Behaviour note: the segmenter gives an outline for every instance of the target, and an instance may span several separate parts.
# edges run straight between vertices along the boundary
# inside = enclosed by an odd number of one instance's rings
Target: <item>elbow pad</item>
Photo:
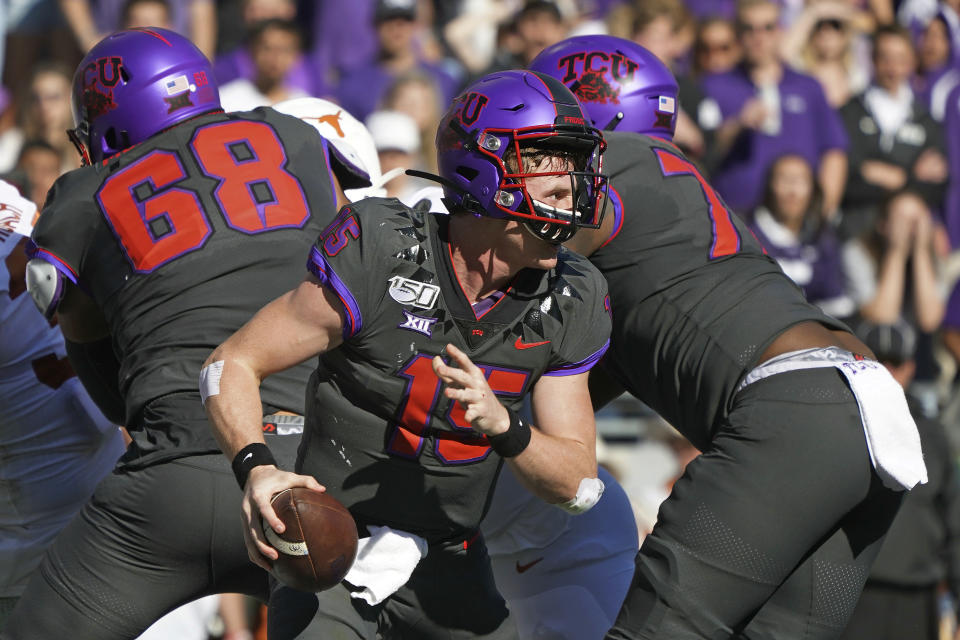
[[[575,514],[581,514],[592,508],[601,498],[605,487],[603,482],[598,478],[583,478],[580,483],[575,497],[567,502],[561,503],[558,506],[570,513]]]
[[[27,289],[36,306],[47,319],[51,318],[55,312],[62,296],[64,287],[63,276],[53,264],[45,260],[35,258],[28,261],[25,274]]]

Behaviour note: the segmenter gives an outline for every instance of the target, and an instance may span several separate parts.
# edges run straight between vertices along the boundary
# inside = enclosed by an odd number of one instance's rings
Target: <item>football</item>
[[[331,588],[342,580],[352,565],[357,554],[358,534],[356,524],[351,514],[341,503],[327,493],[314,491],[303,487],[295,487],[277,493],[272,499],[273,508],[286,527],[282,534],[278,534],[264,522],[264,532],[267,540],[279,553],[279,557],[273,564],[273,572],[276,578],[285,584],[298,590],[317,592]]]

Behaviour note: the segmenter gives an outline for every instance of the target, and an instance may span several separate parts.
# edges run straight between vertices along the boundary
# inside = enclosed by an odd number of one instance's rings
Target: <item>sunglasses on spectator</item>
[[[770,33],[775,31],[778,26],[776,22],[770,22],[766,23],[757,24],[749,23],[739,23],[738,26],[739,30],[743,33],[765,32]]]
[[[700,43],[700,51],[706,54],[721,53],[728,53],[734,48],[734,44],[732,41],[728,41],[713,43],[704,41]]]
[[[818,21],[815,25],[814,30],[820,30],[825,28],[829,28],[838,31],[845,31],[845,23],[840,20],[835,18],[823,19]]]

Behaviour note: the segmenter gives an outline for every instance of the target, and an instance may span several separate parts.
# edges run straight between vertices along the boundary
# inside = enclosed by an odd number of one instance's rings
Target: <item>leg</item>
[[[407,584],[388,599],[384,610],[391,631],[399,638],[422,640],[455,640],[473,638],[482,638],[488,640],[514,640],[519,637],[513,620],[494,583],[489,557],[482,537],[478,536],[467,543],[459,541],[431,546],[427,555],[418,565]]]
[[[870,496],[875,475],[870,464],[856,401],[839,372],[829,368],[782,373],[752,384],[739,393],[727,422],[719,427],[711,448],[691,464],[661,508],[659,521],[639,552],[633,584],[609,638],[668,638],[676,640],[729,637],[764,604],[804,558],[834,531],[847,515]],[[865,547],[882,539],[893,513],[884,525],[865,533]]]
[[[913,588],[898,586],[868,583],[859,601],[849,624],[841,637],[844,640],[898,640],[904,638],[919,640],[936,640],[940,637],[937,602],[937,590],[935,586]]]
[[[0,636],[11,640],[61,638],[76,640],[125,640],[136,636],[156,620],[179,605],[216,591],[231,591],[266,596],[266,573],[248,562],[237,517],[241,495],[222,456],[209,455],[163,463],[133,471],[113,473],[102,482],[87,505],[54,542]],[[212,557],[211,544],[217,548],[217,558]]]
[[[606,485],[603,497],[596,506],[585,514],[569,517],[566,532],[546,546],[492,557],[492,564],[498,589],[505,599],[522,638],[563,638],[571,640],[599,640],[611,628],[634,574],[634,560],[639,544],[636,525],[629,500],[623,490],[604,469],[600,469],[600,477]]]
[[[307,593],[287,587],[271,579],[272,588],[268,614],[268,637],[273,640],[373,640],[377,638],[380,614],[383,606],[373,607],[361,600],[352,598],[346,585],[342,583],[329,590],[318,593]]]
[[[903,493],[885,489],[875,474],[870,496],[841,520],[839,527],[802,562],[749,623],[743,636],[750,639],[803,638],[839,638],[852,615],[883,540],[877,533],[887,531],[899,507]],[[908,633],[905,637],[922,637]]]

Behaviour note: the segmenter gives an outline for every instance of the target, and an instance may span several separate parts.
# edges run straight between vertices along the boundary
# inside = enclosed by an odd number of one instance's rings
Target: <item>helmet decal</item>
[[[545,49],[531,63],[530,68],[558,79],[575,93],[595,126],[603,129],[641,133],[672,139],[676,123],[678,96],[678,84],[669,69],[653,54],[635,42],[605,35],[571,37]]]
[[[483,109],[489,101],[489,98],[479,93],[470,92],[457,99],[462,105],[457,113],[457,117],[464,126],[471,126],[479,117]]]
[[[148,138],[184,120],[220,109],[219,97],[211,63],[188,39],[174,32],[157,28],[118,31],[104,38],[91,49],[77,68],[73,82],[73,103],[76,128],[69,134],[86,161],[99,161]]]

